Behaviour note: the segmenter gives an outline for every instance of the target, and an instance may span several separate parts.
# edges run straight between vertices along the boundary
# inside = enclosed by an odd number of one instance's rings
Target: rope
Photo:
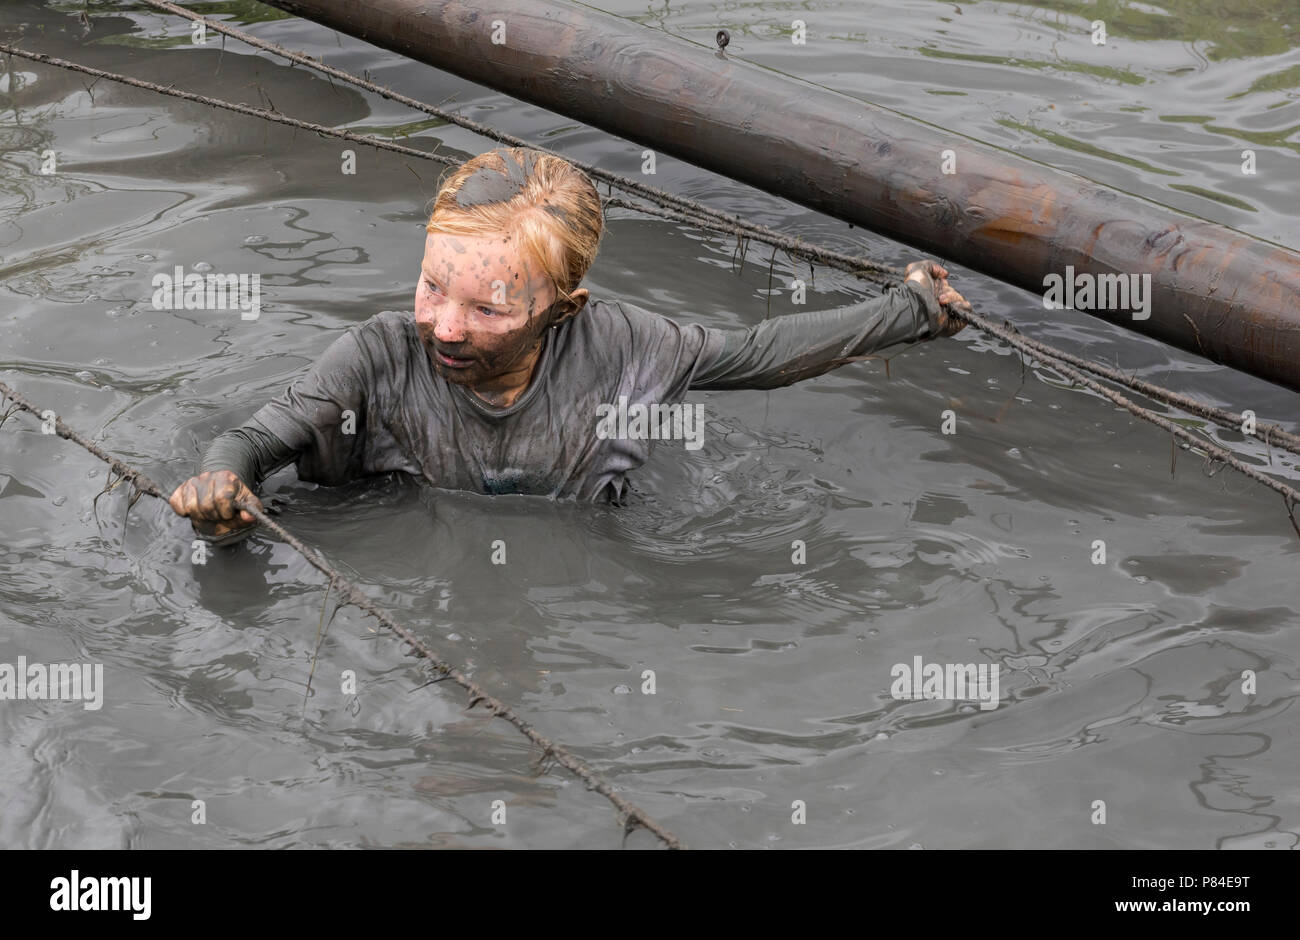
[[[1281,494],[1292,526],[1300,538],[1300,525],[1294,516],[1294,506],[1300,498],[1300,491],[1241,462],[1226,449],[1204,441],[1174,422],[1135,403],[1121,394],[1093,379],[1053,356],[1039,353],[1039,357],[1073,382],[1095,391],[1139,417],[1169,431],[1192,446],[1200,446],[1213,458]],[[1026,353],[1036,352],[1035,346],[1046,344],[1032,344],[1013,330],[996,324],[978,315],[949,308],[949,315],[954,314]]]
[[[977,314],[951,310],[955,316],[1023,351],[1035,353],[1077,383],[1093,389],[1143,419],[1171,431],[1191,444],[1201,445],[1217,459],[1280,493],[1288,500],[1287,512],[1296,527],[1290,501],[1300,492],[1247,467],[1230,454],[1070,369],[1073,365],[1227,427],[1240,431],[1244,416],[1195,401],[1189,397],[1066,352],[995,325]],[[902,276],[901,269],[801,242],[747,221],[583,163],[570,160],[588,172],[621,187],[644,193],[648,199],[689,207],[689,212],[646,205],[611,196],[603,200],[605,208],[623,208],[692,224],[715,232],[757,239],[775,249],[852,274],[873,279]],[[255,108],[124,76],[1,43],[0,50],[35,61],[329,136],[455,167],[459,160],[289,117],[276,110]],[[216,30],[400,102],[444,118],[508,144],[529,147],[527,142],[379,86],[369,81],[193,13],[165,0],[144,0],[151,5],[205,24]],[[1286,450],[1300,455],[1300,437],[1272,424],[1257,424],[1256,436],[1262,435],[1270,450],[1274,440]],[[703,221],[706,216],[723,220],[715,223]]]
[[[460,166],[462,161],[435,153],[408,147],[368,135],[361,135],[291,117],[276,110],[240,104],[106,71],[45,54],[28,51],[7,43],[0,43],[0,50],[10,55],[169,96],[315,133],[404,155],[433,161],[449,167]],[[901,269],[812,245],[733,217],[728,217],[726,222],[708,222],[699,214],[661,209],[613,197],[603,200],[607,207],[626,208],[687,222],[722,234],[745,235],[782,249],[792,255],[831,266],[884,283],[892,283],[903,274]],[[650,188],[628,179],[626,184]]]
[[[1300,535],[1292,507],[1300,492],[1246,466],[1229,453],[1082,375],[1072,365],[1230,428],[1240,431],[1244,417],[1194,400],[1186,396],[1082,358],[998,326],[977,314],[952,309],[948,313],[1026,353],[1032,352],[1076,383],[1098,392],[1139,417],[1165,429],[1190,444],[1204,447],[1212,457],[1283,495],[1290,520]],[[900,269],[801,242],[748,222],[587,165],[580,165],[614,184],[647,192],[647,197],[693,207],[689,212],[640,204],[612,196],[603,199],[605,208],[624,208],[693,224],[718,233],[752,237],[775,248],[786,252],[855,275],[876,279],[888,274],[895,278],[903,273]],[[452,166],[459,164],[459,160],[289,117],[276,110],[255,108],[124,76],[1,43],[0,50],[27,59],[321,134]],[[322,70],[380,94],[442,116],[507,143],[529,146],[526,142],[398,94],[307,57],[190,13],[164,0],[144,0],[152,5],[187,16],[228,34]],[[1300,437],[1272,424],[1258,424],[1256,433],[1271,447],[1274,440],[1287,451],[1300,454]],[[725,218],[726,224],[703,221],[706,215]]]
[[[252,107],[202,95],[110,72],[40,53],[24,50],[7,43],[0,43],[0,50],[11,55],[139,88],[216,108],[222,109],[325,135],[406,155],[435,161],[448,166],[458,166],[462,162],[452,158],[400,145],[378,138],[353,133],[289,117],[276,110]]]
[[[337,587],[350,602],[375,617],[402,640],[416,655],[427,660],[446,678],[450,678],[469,694],[468,710],[482,703],[492,715],[506,720],[542,750],[541,763],[549,758],[567,769],[591,789],[608,799],[621,814],[625,832],[638,827],[647,829],[671,850],[685,848],[679,839],[639,808],[617,794],[607,782],[567,749],[544,736],[509,707],[441,658],[420,639],[377,606],[351,581],[254,504],[245,502],[237,507],[248,512],[292,547],[312,565],[330,578],[327,587]],[[0,417],[0,428],[16,408],[26,411],[45,421],[53,416],[57,435],[82,447],[109,465],[120,477],[114,482],[111,475],[106,491],[128,480],[135,492],[128,505],[128,512],[140,495],[146,494],[167,502],[167,497],[149,477],[119,460],[68,426],[51,411],[43,411],[7,384],[0,380],[0,402],[9,397],[16,405]]]
[[[1065,362],[1133,389],[1147,396],[1175,406],[1182,410],[1213,421],[1225,427],[1241,429],[1245,420],[1244,415],[1227,411],[1195,400],[1190,397],[1123,373],[1119,370],[1077,356],[1017,333],[1026,346],[1042,355]],[[1289,452],[1300,454],[1300,437],[1274,424],[1257,422],[1255,436],[1262,436],[1267,444],[1274,440]]]
[[[373,82],[324,63],[310,56],[291,50],[215,20],[209,19],[167,0],[142,0],[153,8],[181,16],[222,34],[320,72],[331,77],[444,120],[508,146],[527,148],[556,156],[581,169],[590,176],[653,201],[662,206],[671,206],[695,220],[709,218],[728,232],[740,231],[769,243],[798,249],[800,242],[772,229],[692,200],[626,177],[527,141],[442,108],[414,99]],[[898,278],[902,271],[894,267],[847,255],[831,252],[847,262],[882,276]]]

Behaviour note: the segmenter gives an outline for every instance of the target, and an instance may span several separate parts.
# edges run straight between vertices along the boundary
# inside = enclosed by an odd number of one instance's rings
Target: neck
[[[521,360],[507,372],[493,378],[467,387],[476,396],[493,407],[504,408],[513,405],[529,387],[539,361],[545,337],[543,336]]]

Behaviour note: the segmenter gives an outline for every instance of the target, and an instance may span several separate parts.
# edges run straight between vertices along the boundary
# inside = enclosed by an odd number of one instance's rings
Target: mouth
[[[461,369],[466,368],[473,364],[474,360],[470,358],[461,358],[449,356],[443,353],[435,347],[433,351],[437,361],[441,364],[449,368]]]

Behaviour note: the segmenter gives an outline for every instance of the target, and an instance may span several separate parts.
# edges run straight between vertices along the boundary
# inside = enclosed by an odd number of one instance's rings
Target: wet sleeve
[[[306,373],[239,427],[227,431],[215,438],[202,459],[200,472],[222,469],[232,470],[255,493],[266,476],[296,459],[300,479],[334,485],[359,476],[364,452],[367,394],[373,372],[371,359],[358,338],[355,326],[335,341]],[[256,528],[256,523],[214,539],[195,528],[196,535],[219,546],[241,541]]]
[[[832,310],[803,313],[768,319],[748,329],[708,331],[722,336],[710,346],[719,350],[715,356],[703,355],[689,387],[702,390],[743,389],[768,389],[786,386],[825,373],[838,366],[881,349],[938,335],[941,309],[932,292],[913,282],[906,282],[901,286],[889,288],[883,295]]]
[[[372,394],[376,366],[361,327],[352,327],[330,345],[309,370],[252,416],[247,424],[277,439],[296,455],[299,479],[328,485],[339,485],[361,476],[366,446],[367,403]]]
[[[268,476],[294,459],[298,453],[280,439],[259,426],[255,420],[251,419],[242,426],[228,430],[213,440],[205,453],[199,471],[230,470],[254,492]]]

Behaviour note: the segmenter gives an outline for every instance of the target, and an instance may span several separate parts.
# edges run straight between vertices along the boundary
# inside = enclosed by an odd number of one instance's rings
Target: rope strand
[[[639,808],[622,797],[607,782],[567,749],[545,737],[508,706],[440,657],[420,639],[372,602],[355,584],[253,503],[240,503],[238,508],[248,512],[298,552],[307,562],[327,576],[332,584],[353,604],[371,615],[396,635],[418,656],[427,660],[444,676],[453,680],[469,694],[468,709],[482,702],[490,713],[507,721],[541,749],[542,755],[566,768],[587,786],[610,801],[620,814],[624,824],[648,829],[669,849],[685,848],[678,838]],[[147,475],[117,459],[68,426],[52,412],[40,409],[6,383],[0,381],[0,401],[11,398],[17,407],[45,421],[53,416],[57,435],[77,444],[106,463],[134,487],[136,495],[145,494],[167,501],[167,497]]]
[[[259,49],[267,51],[341,81],[441,119],[508,146],[527,148],[560,157],[591,176],[664,206],[672,206],[689,216],[712,220],[726,231],[740,230],[767,239],[788,242],[792,248],[798,243],[782,233],[734,215],[551,150],[442,108],[412,98],[296,51],[290,50],[218,21],[210,19],[167,0],[142,0],[156,9],[178,15]],[[902,272],[890,266],[842,255],[849,262],[884,275],[898,276]]]
[[[392,143],[379,138],[361,135],[293,118],[273,109],[256,108],[174,88],[102,70],[41,53],[25,50],[7,43],[0,43],[0,51],[29,60],[151,91],[161,94],[301,129],[414,157],[432,160],[448,166],[458,166],[462,162],[452,158]]]
[[[975,313],[950,309],[948,313],[1024,352],[1032,352],[1077,383],[1098,392],[1139,417],[1168,430],[1193,445],[1202,446],[1218,460],[1294,501],[1300,492],[1246,466],[1229,453],[1082,375],[1072,365],[1230,428],[1239,431],[1244,417],[1198,402],[1189,397],[1076,356],[997,325]],[[683,221],[720,234],[745,235],[801,258],[873,280],[885,274],[901,276],[901,269],[811,245],[778,233],[757,234],[761,228],[683,197],[674,196],[592,167],[609,183],[648,190],[653,198],[691,206],[690,212],[679,212],[664,206],[653,207],[610,196],[603,199],[605,208],[626,208],[656,216]],[[1,43],[0,50],[23,58],[267,120],[448,165],[459,165],[459,160],[292,118],[277,111],[250,107],[112,73]],[[1257,425],[1270,449],[1274,439],[1286,450],[1300,454],[1300,437],[1272,424]],[[144,1],[198,20],[242,41],[255,38],[160,0]],[[254,44],[291,57],[315,68],[322,63],[258,39]],[[434,108],[373,85],[373,91],[425,110]],[[367,88],[374,84],[329,66],[329,73]],[[517,139],[477,124],[492,137],[513,144]],[[727,226],[703,220],[710,214],[727,218]],[[459,123],[467,120],[435,108],[433,112]],[[1298,536],[1300,532],[1288,501],[1286,509]]]

